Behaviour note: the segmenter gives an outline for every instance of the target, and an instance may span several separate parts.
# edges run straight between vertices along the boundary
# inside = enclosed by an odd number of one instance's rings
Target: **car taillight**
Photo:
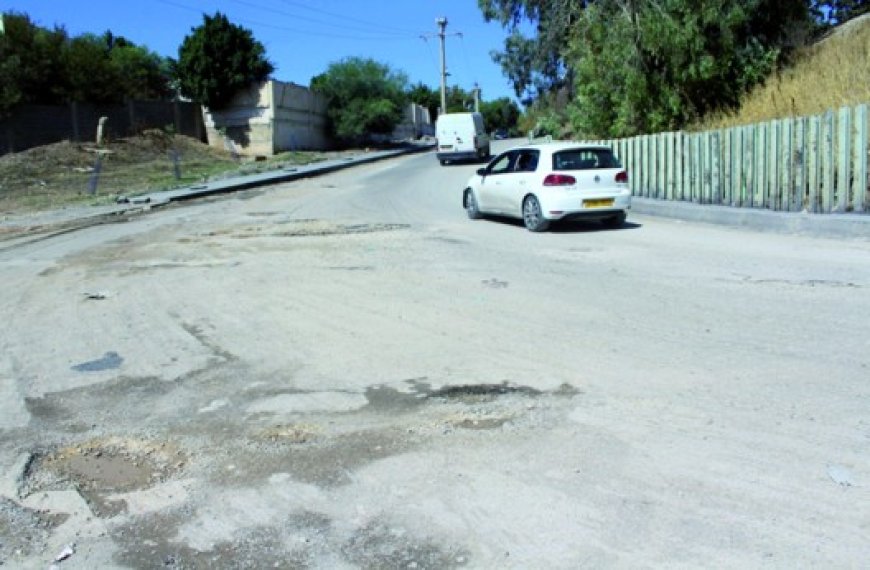
[[[628,183],[628,175],[626,171],[622,171],[618,173],[617,173],[615,177],[615,182],[618,183]]]
[[[543,184],[545,186],[570,186],[576,184],[576,180],[573,176],[561,174],[550,174],[545,177]]]

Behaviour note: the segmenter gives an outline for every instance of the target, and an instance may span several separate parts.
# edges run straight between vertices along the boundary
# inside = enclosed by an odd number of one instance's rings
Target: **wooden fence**
[[[818,213],[870,212],[870,189],[868,185],[868,105],[846,107],[817,116],[779,120],[742,127],[698,133],[673,132],[600,142],[610,145],[628,171],[633,195],[668,200],[690,201],[696,203]]]

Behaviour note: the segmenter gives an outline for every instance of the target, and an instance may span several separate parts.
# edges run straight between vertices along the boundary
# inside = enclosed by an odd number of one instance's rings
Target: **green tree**
[[[0,114],[8,113],[11,108],[20,103],[35,103],[50,104],[62,100],[66,74],[63,69],[62,55],[69,37],[62,28],[48,30],[35,25],[26,14],[8,12],[3,14],[5,33],[0,34]]]
[[[254,38],[251,31],[233,24],[218,11],[214,16],[203,15],[203,24],[191,30],[191,34],[185,37],[179,49],[179,58],[173,65],[173,71],[182,94],[212,109],[220,109],[226,107],[238,92],[268,78],[274,67],[266,58],[264,46]]]
[[[433,89],[421,82],[412,85],[408,91],[408,99],[412,102],[427,108],[433,121],[437,116],[440,105],[440,90]]]
[[[472,93],[463,89],[457,85],[447,87],[446,94],[447,112],[452,113],[473,111],[474,107],[474,98]],[[439,92],[439,100],[440,98],[440,90]]]
[[[497,21],[509,31],[503,50],[491,52],[492,59],[501,66],[504,74],[513,86],[516,95],[527,104],[544,93],[570,86],[573,73],[571,62],[565,58],[565,49],[577,20],[584,9],[593,4],[593,0],[477,0],[486,21]],[[535,27],[535,37],[528,37],[520,30],[524,22]]]
[[[94,103],[109,103],[122,101],[124,95],[119,86],[121,82],[121,73],[112,63],[109,53],[110,49],[103,39],[93,34],[86,34],[72,39],[63,54],[63,65],[67,78],[66,97],[72,101],[84,101]]]
[[[173,94],[170,87],[171,77],[171,68],[169,60],[149,50],[143,46],[138,46],[122,37],[114,36],[108,30],[103,36],[103,40],[109,47],[109,59],[119,75],[119,89],[126,98],[135,99],[156,100],[169,98]]]
[[[584,136],[623,136],[678,128],[713,110],[735,106],[748,89],[764,79],[775,67],[782,54],[800,40],[796,32],[810,30],[806,4],[801,0],[748,0],[741,2],[726,0],[667,0],[663,2],[648,0],[600,0],[583,11],[567,54],[574,68],[576,96],[568,107],[574,132]]]
[[[101,36],[86,34],[70,39],[63,28],[46,29],[35,25],[26,14],[6,13],[4,17],[5,33],[0,35],[0,113],[8,113],[15,105],[24,103],[57,104],[72,101],[103,103],[120,102],[127,98],[138,99],[159,99],[169,96],[167,60],[123,38],[115,37],[109,31]]]
[[[517,122],[520,116],[520,111],[516,103],[507,97],[503,97],[492,101],[480,103],[480,111],[483,115],[487,131],[491,132],[501,129],[511,132],[515,131],[517,126]]]
[[[620,136],[678,128],[705,113],[735,105],[745,91],[765,78],[790,52],[792,48],[805,42],[811,29],[807,0],[478,0],[485,18],[500,21],[510,32],[503,51],[495,56],[518,93],[546,101],[560,102],[564,93],[567,105],[548,109],[539,105],[534,112],[549,123],[567,110],[573,134],[583,136]],[[535,35],[527,39],[520,31],[523,21],[534,25]]]
[[[313,78],[311,82],[311,88],[325,97],[328,105],[327,114],[332,133],[341,140],[350,141],[362,139],[371,134],[390,134],[401,121],[404,106],[408,101],[407,91],[408,79],[404,73],[392,70],[389,65],[365,58],[350,57],[329,65],[326,72]]]

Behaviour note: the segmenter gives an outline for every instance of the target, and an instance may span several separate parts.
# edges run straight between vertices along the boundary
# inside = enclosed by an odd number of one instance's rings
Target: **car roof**
[[[551,153],[557,152],[562,150],[582,148],[587,149],[603,149],[612,150],[611,146],[603,144],[591,142],[577,141],[554,141],[550,142],[535,142],[527,143],[514,147],[509,150],[516,150],[528,148],[531,149],[537,149]]]

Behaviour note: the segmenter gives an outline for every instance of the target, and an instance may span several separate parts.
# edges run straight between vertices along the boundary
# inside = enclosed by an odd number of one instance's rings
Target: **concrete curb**
[[[176,190],[164,191],[138,196],[136,200],[141,203],[141,199],[148,198],[151,205],[158,205],[173,201],[180,201],[259,187],[327,174],[355,166],[374,162],[403,155],[424,152],[434,149],[433,145],[421,145],[395,150],[370,152],[364,155],[331,160],[274,171],[248,175],[213,181]]]
[[[633,197],[631,210],[633,213],[748,229],[756,231],[806,235],[816,237],[859,239],[870,240],[870,215],[862,214],[816,214],[789,212],[780,212],[760,209],[740,208]]]

